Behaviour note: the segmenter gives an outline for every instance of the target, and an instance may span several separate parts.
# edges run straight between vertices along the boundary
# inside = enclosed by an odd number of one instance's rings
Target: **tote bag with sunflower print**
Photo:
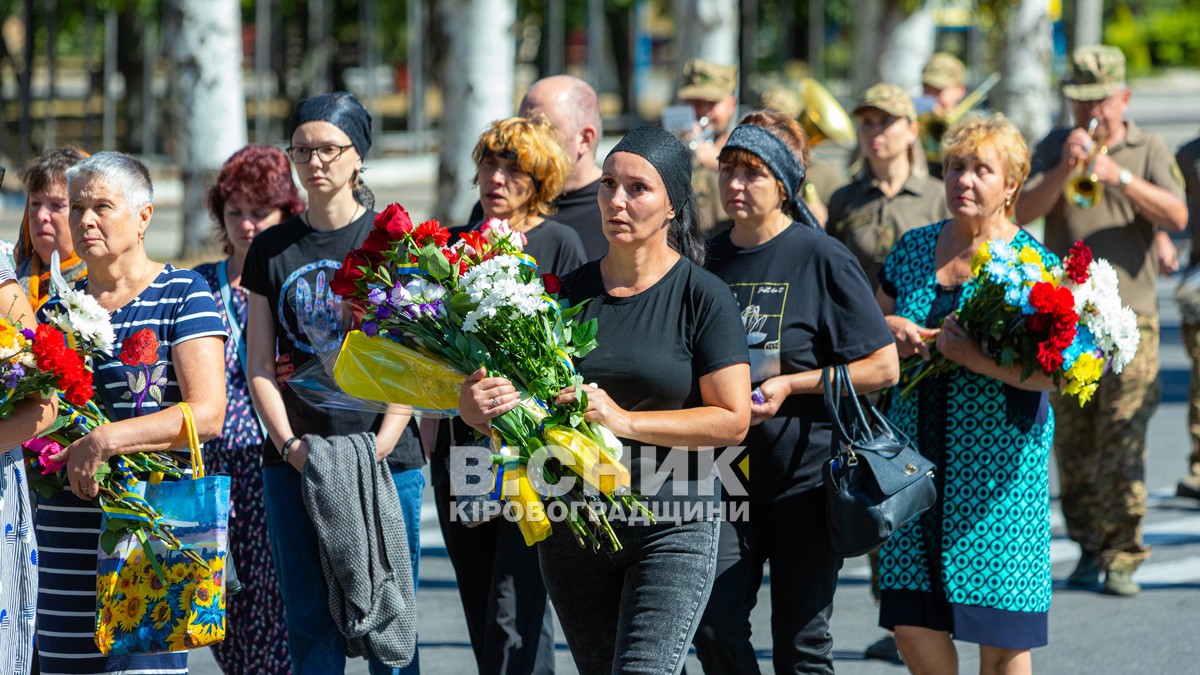
[[[139,481],[133,489],[158,511],[183,548],[169,551],[161,542],[151,539],[147,545],[131,534],[124,535],[111,554],[98,550],[95,643],[103,655],[145,654],[187,650],[209,645],[225,639],[225,570],[228,548],[227,526],[230,496],[229,476],[206,476],[190,411],[181,403],[192,449],[192,478],[165,482]]]

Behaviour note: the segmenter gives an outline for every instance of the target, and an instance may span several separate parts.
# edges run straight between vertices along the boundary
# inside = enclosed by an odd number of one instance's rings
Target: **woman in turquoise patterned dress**
[[[943,376],[927,378],[906,398],[893,393],[888,414],[938,466],[939,500],[933,509],[898,532],[881,548],[881,626],[894,630],[902,656],[912,672],[922,674],[958,673],[958,659],[952,639],[980,644],[980,673],[1031,673],[1031,648],[1047,644],[1047,620],[1051,594],[1048,460],[1054,425],[1047,394],[1054,382],[1040,373],[1022,380],[1020,366],[998,366],[956,322],[954,313],[970,290],[971,259],[982,244],[996,238],[1036,250],[1048,265],[1058,261],[1009,218],[1030,166],[1029,151],[1017,128],[1002,116],[968,118],[952,129],[944,141],[946,197],[952,218],[905,233],[883,266],[877,298],[895,336],[901,358],[918,354],[928,360],[931,342],[943,356],[962,366]]]

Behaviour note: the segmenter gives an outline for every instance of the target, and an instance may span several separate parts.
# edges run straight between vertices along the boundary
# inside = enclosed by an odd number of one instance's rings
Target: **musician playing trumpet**
[[[684,63],[681,86],[676,95],[680,102],[692,106],[695,114],[696,128],[692,135],[684,140],[693,153],[692,184],[697,197],[698,225],[701,235],[706,238],[732,226],[720,203],[717,187],[717,158],[732,128],[737,111],[737,66],[719,64],[697,59],[691,59]]]
[[[1181,174],[1167,145],[1156,135],[1147,133],[1124,117],[1131,95],[1125,83],[1125,59],[1119,48],[1096,45],[1077,48],[1072,56],[1074,75],[1062,90],[1072,105],[1075,128],[1053,130],[1035,149],[1030,176],[1014,213],[1021,224],[1045,216],[1045,246],[1064,257],[1074,241],[1082,240],[1117,270],[1121,301],[1136,312],[1141,340],[1134,360],[1119,374],[1106,375],[1092,401],[1085,408],[1056,396],[1052,398],[1056,421],[1055,448],[1061,485],[1061,499],[1069,536],[1081,546],[1081,558],[1066,583],[1071,586],[1089,588],[1100,586],[1108,595],[1133,596],[1141,590],[1131,577],[1151,552],[1142,539],[1141,525],[1146,506],[1144,475],[1147,424],[1162,395],[1159,381],[1156,237],[1183,230],[1188,222]],[[1105,188],[1093,199],[1080,201],[1070,198],[1081,179]]]

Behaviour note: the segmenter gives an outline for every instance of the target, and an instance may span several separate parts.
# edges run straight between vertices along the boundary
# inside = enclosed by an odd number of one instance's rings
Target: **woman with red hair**
[[[289,160],[283,152],[273,147],[252,145],[239,150],[226,161],[206,199],[226,259],[201,265],[195,269],[211,286],[218,310],[230,337],[225,346],[227,408],[222,436],[206,445],[206,457],[211,471],[232,476],[231,492],[230,547],[243,588],[239,597],[227,604],[228,628],[225,640],[211,648],[214,656],[226,675],[246,673],[290,674],[283,603],[269,545],[259,452],[265,435],[250,400],[245,372],[246,349],[244,335],[247,319],[247,296],[240,284],[246,256],[253,238],[271,226],[298,215],[305,207],[292,178]]]

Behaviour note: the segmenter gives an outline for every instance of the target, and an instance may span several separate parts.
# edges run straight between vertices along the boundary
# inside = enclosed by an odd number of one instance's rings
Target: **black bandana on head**
[[[625,135],[609,154],[609,156],[618,152],[627,152],[643,157],[656,169],[666,188],[672,207],[678,212],[686,203],[691,181],[691,156],[686,147],[672,134],[659,127],[646,125],[634,129]]]
[[[802,224],[820,229],[820,225],[803,200],[800,193],[806,176],[805,170],[795,155],[785,142],[763,127],[751,124],[741,124],[734,129],[722,149],[739,149],[751,153],[760,159],[783,185],[788,196],[787,205],[791,205],[798,219]]]
[[[301,124],[314,121],[323,121],[334,125],[344,132],[350,139],[360,157],[364,159],[372,143],[372,117],[354,94],[344,91],[339,91],[311,97],[300,102],[294,111],[291,120],[291,136]]]

